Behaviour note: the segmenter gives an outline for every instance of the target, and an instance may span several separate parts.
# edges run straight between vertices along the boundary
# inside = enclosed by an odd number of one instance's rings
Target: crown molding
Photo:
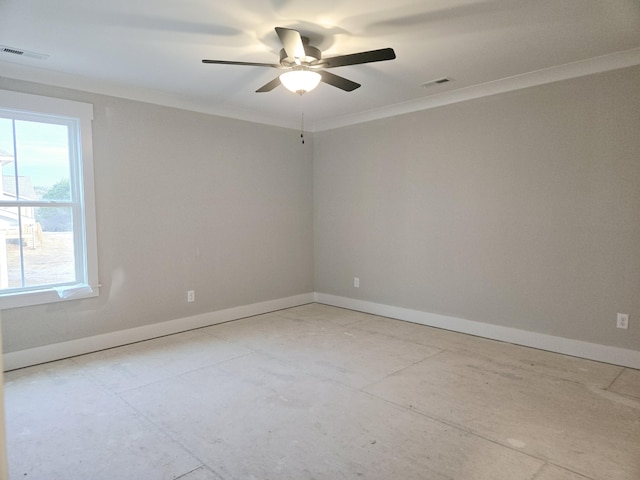
[[[163,91],[113,83],[105,80],[98,80],[85,77],[47,69],[31,65],[26,65],[0,60],[1,71],[0,76],[9,79],[35,83],[49,86],[114,97],[168,107],[243,121],[285,128],[295,128],[299,119],[292,120],[248,109],[206,105],[195,99]]]
[[[359,113],[336,117],[311,123],[307,128],[312,133],[325,131],[428,109],[526,88],[608,71],[640,65],[640,47],[632,49],[539,70],[429,96]],[[296,128],[298,119],[293,120],[273,115],[262,114],[249,109],[237,109],[219,106],[215,107],[200,104],[197,100],[155,90],[126,86],[53,71],[39,67],[23,65],[4,61],[0,61],[3,68],[2,76],[8,78],[121,98],[192,111],[201,113],[285,128]]]
[[[433,108],[479,98],[550,83],[613,70],[635,66],[640,64],[640,48],[633,49],[552,67],[509,77],[489,82],[429,96],[417,100],[413,100],[356,114],[339,117],[315,123],[312,127],[312,132],[319,132],[348,126]]]

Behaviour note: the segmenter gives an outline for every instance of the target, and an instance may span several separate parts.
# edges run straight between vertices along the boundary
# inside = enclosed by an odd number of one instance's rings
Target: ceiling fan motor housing
[[[311,65],[318,62],[322,58],[321,51],[317,48],[309,45],[309,40],[307,37],[301,36],[305,53],[305,56],[299,59],[302,65]],[[293,58],[288,56],[284,48],[280,50],[280,64],[285,67],[293,67],[297,65],[296,60]]]

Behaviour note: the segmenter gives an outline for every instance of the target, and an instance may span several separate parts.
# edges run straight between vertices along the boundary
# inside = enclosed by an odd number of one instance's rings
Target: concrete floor
[[[8,373],[5,378],[10,479],[35,480],[256,479],[523,480],[638,480],[640,476],[640,371],[554,354],[317,304],[312,304]]]

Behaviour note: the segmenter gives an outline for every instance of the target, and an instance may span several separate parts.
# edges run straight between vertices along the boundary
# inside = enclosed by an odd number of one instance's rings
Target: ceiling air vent
[[[2,45],[0,45],[0,53],[7,56],[12,56],[35,59],[40,60],[46,60],[49,56],[49,55],[21,49]]]
[[[454,79],[452,79],[448,77],[443,77],[438,79],[437,79],[427,82],[423,84],[422,85],[423,88],[426,88],[451,82]]]

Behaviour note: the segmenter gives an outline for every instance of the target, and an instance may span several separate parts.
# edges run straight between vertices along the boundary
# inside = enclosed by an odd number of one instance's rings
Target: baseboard
[[[314,298],[316,302],[410,322],[506,342],[539,349],[631,368],[640,369],[640,351],[626,349],[544,334],[513,328],[420,311],[316,292]]]
[[[48,345],[3,354],[4,371],[7,371],[115,347],[216,324],[310,303],[314,301],[314,293],[309,293],[241,306],[231,308],[129,329]]]
[[[312,302],[316,302],[425,325],[573,356],[632,368],[640,369],[640,351],[626,349],[548,335],[529,331],[388,305],[316,292],[251,304],[115,332],[7,353],[3,355],[4,370],[7,371],[93,352],[194,329],[301,305]]]

